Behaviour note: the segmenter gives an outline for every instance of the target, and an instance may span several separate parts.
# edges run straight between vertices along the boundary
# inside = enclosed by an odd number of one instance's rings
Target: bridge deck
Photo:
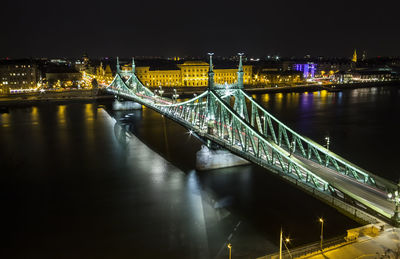
[[[370,173],[329,151],[318,144],[296,133],[270,114],[236,85],[210,88],[202,94],[188,101],[176,103],[176,99],[161,98],[145,87],[137,78],[134,73],[130,72],[122,77],[118,72],[112,83],[105,89],[111,93],[138,102],[166,116],[203,137],[216,143],[236,154],[275,172],[280,172],[286,178],[296,182],[301,182],[304,189],[320,192],[320,196],[333,198],[338,196],[350,203],[350,207],[356,205],[384,218],[390,221],[395,209],[394,203],[387,199],[387,192],[398,187],[393,183]],[[247,103],[250,103],[251,115],[247,110]],[[293,154],[288,153],[288,149],[293,150]],[[378,186],[386,191],[384,191],[374,186]],[[354,207],[348,209],[354,211]]]

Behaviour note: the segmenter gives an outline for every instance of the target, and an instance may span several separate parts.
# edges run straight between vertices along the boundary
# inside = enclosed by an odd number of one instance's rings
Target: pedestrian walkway
[[[400,229],[391,227],[387,225],[383,226],[379,226],[371,224],[357,229],[348,230],[348,235],[342,243],[338,243],[329,247],[324,248],[323,254],[320,249],[313,252],[307,253],[301,251],[306,251],[307,247],[313,247],[315,244],[298,248],[291,249],[291,256],[286,252],[282,254],[282,258],[320,259],[336,258],[340,259],[379,258],[400,258]],[[258,258],[259,259],[279,259],[279,253],[273,254]]]

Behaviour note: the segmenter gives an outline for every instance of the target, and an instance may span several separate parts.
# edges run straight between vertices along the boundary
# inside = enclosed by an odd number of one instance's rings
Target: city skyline
[[[22,3],[6,1],[1,22],[6,25],[3,31],[3,39],[0,43],[0,57],[79,57],[86,51],[91,57],[119,56],[202,56],[211,50],[221,56],[230,56],[234,53],[243,51],[249,56],[279,55],[289,57],[293,56],[300,57],[304,55],[350,57],[355,48],[360,54],[364,51],[370,56],[399,56],[400,37],[395,31],[399,24],[396,14],[397,7],[393,5],[389,7],[383,3],[337,2],[324,6],[316,2],[301,3],[297,2],[253,2],[239,3],[221,1],[210,3],[188,3],[179,0],[174,1],[150,3],[130,1],[100,2],[83,2],[71,1],[53,6],[45,1]]]

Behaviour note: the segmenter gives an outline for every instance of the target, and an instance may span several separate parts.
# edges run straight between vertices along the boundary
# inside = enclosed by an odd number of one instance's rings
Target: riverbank
[[[40,104],[45,103],[57,103],[82,102],[88,102],[92,101],[113,99],[114,96],[106,94],[102,94],[95,90],[71,90],[69,91],[55,92],[50,92],[40,93],[40,92],[20,94],[15,94],[4,96],[0,96],[0,107],[11,107],[28,106]]]
[[[325,90],[333,92],[349,89],[374,87],[391,86],[400,86],[400,81],[396,80],[396,81],[373,82],[361,83],[332,84],[318,85],[320,84],[312,84],[292,86],[268,87],[253,87],[245,86],[244,90],[251,94],[279,93],[298,92],[311,92]],[[188,98],[193,97],[194,94],[200,94],[205,91],[208,87],[174,87],[166,88],[165,86],[163,95],[169,97],[173,94],[175,89],[177,93],[180,97],[184,98]],[[159,88],[152,87],[151,90],[156,90]]]
[[[102,100],[110,100],[115,97],[98,89],[94,90],[90,89],[91,90],[72,90],[59,92],[53,91],[48,91],[44,93],[37,92],[21,94],[13,94],[5,96],[0,96],[0,107],[28,106],[43,103],[54,102],[58,103],[75,102],[82,102]],[[311,92],[325,90],[332,92],[337,92],[348,89],[376,87],[391,86],[400,87],[400,81],[386,81],[384,82],[354,83],[325,85],[313,84],[292,86],[270,87],[251,87],[245,86],[244,90],[250,94],[282,93],[297,92]],[[207,87],[165,87],[163,96],[167,97],[171,97],[175,89],[180,98],[190,98],[206,91]],[[155,87],[150,87],[150,90],[154,91],[160,89]]]

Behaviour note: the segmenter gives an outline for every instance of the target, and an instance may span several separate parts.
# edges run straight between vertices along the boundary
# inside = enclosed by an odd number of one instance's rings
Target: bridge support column
[[[202,144],[201,150],[197,152],[196,157],[196,169],[201,171],[206,170],[218,169],[223,168],[243,165],[250,164],[250,162],[238,156],[237,156],[226,150],[213,150]]]
[[[137,110],[142,109],[142,105],[136,102],[130,101],[124,101],[115,99],[113,103],[113,110]]]

